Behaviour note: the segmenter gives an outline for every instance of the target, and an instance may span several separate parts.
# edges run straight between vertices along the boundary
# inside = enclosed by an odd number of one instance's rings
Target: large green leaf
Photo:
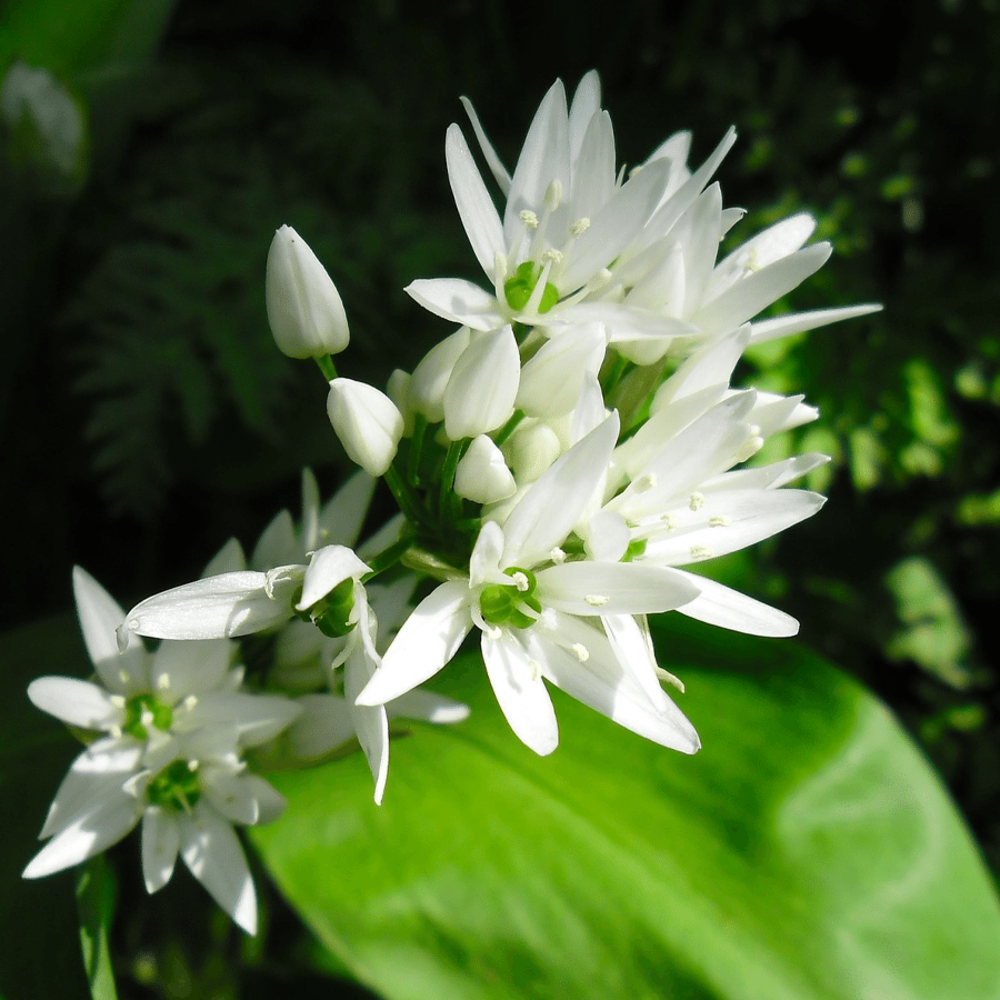
[[[983,1000],[1000,996],[1000,906],[975,848],[934,773],[885,709],[842,673],[791,643],[733,637],[701,626],[657,634],[661,658],[685,679],[689,691],[680,700],[703,736],[704,748],[696,758],[682,757],[629,734],[557,693],[562,744],[550,758],[538,759],[511,735],[472,656],[444,672],[448,690],[473,704],[473,718],[454,728],[414,725],[412,737],[395,741],[385,806],[371,805],[371,778],[360,756],[317,770],[279,776],[290,806],[280,822],[255,832],[255,840],[280,887],[323,942],[362,980],[391,998],[662,997],[746,1000]]]

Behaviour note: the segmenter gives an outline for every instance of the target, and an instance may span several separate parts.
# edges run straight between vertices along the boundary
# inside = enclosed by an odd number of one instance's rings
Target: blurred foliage
[[[727,202],[751,209],[730,239],[740,241],[795,210],[811,210],[836,251],[832,262],[777,309],[883,301],[884,313],[754,349],[740,377],[763,388],[803,393],[821,409],[821,421],[769,446],[770,457],[803,448],[835,456],[809,483],[831,496],[825,511],[781,538],[719,562],[718,574],[801,618],[805,642],[856,674],[887,700],[943,772],[995,870],[1000,869],[1000,736],[997,637],[990,625],[1000,594],[1000,368],[995,115],[1000,99],[1000,9],[995,0],[919,0],[906,8],[857,0],[765,0],[757,4],[629,2],[610,19],[605,7],[548,5],[525,12],[496,0],[445,0],[429,21],[424,5],[388,0],[369,5],[332,5],[313,0],[178,0],[7,0],[0,12],[0,215],[9,236],[0,281],[8,349],[0,375],[5,481],[26,486],[4,491],[7,556],[20,581],[5,606],[7,624],[69,604],[69,565],[82,562],[125,600],[193,577],[228,535],[250,538],[296,494],[299,466],[310,462],[330,490],[346,466],[323,417],[324,387],[314,371],[271,350],[263,306],[263,267],[271,231],[285,221],[295,226],[327,265],[343,296],[354,336],[342,370],[381,385],[393,367],[408,368],[444,330],[401,292],[415,276],[458,275],[481,280],[452,205],[443,163],[443,129],[461,116],[457,95],[469,94],[504,161],[511,166],[536,103],[557,74],[571,85],[590,67],[600,70],[622,161],[637,162],[676,128],[694,129],[696,161],[735,122],[740,142],[718,172]]]

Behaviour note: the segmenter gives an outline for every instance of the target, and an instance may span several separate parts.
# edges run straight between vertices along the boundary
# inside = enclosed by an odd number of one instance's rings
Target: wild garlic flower
[[[113,637],[124,612],[95,580],[78,566],[74,571],[74,590],[85,643],[97,675],[93,682],[64,677],[42,677],[29,686],[29,697],[38,707],[74,727],[99,737],[74,761],[51,806],[40,837],[51,839],[25,869],[24,877],[41,877],[80,863],[124,838],[141,820],[143,873],[148,892],[155,892],[169,881],[178,853],[207,890],[243,929],[255,934],[256,907],[253,883],[233,825],[253,825],[278,817],[285,800],[264,779],[248,771],[243,752],[275,738],[301,711],[285,697],[242,690],[243,669],[232,665],[235,646],[226,640],[186,643],[165,641],[153,655],[136,642],[120,654]]]
[[[568,108],[562,81],[557,81],[544,97],[531,124],[512,177],[502,165],[468,101],[464,102],[484,156],[506,202],[500,217],[458,125],[449,127],[446,142],[446,161],[456,205],[475,254],[491,286],[490,292],[461,279],[420,279],[406,289],[418,303],[438,315],[477,330],[489,331],[511,322],[536,328],[548,338],[572,331],[581,323],[602,323],[609,344],[638,364],[654,362],[677,341],[686,344],[737,328],[791,290],[822,266],[831,253],[828,242],[804,247],[816,224],[807,214],[792,216],[751,240],[716,264],[719,242],[744,213],[739,209],[723,209],[719,185],[706,186],[737,137],[731,128],[707,160],[693,173],[685,166],[691,134],[675,133],[627,176],[617,168],[611,121],[600,105],[600,83],[595,71],[584,76]],[[794,314],[758,323],[753,332],[754,340],[770,339],[875,311],[880,306],[864,305]]]
[[[556,720],[543,678],[622,725],[664,745],[691,753],[699,746],[694,729],[660,688],[633,674],[631,663],[619,657],[612,641],[594,620],[601,613],[632,615],[671,610],[695,598],[698,590],[671,569],[569,557],[562,548],[578,519],[602,487],[619,428],[613,413],[558,460],[521,498],[502,525],[487,519],[476,541],[467,575],[444,582],[417,606],[387,650],[380,667],[357,699],[359,705],[378,705],[403,694],[444,668],[473,627],[479,627],[486,670],[503,712],[518,738],[539,754],[551,753],[558,741]]]

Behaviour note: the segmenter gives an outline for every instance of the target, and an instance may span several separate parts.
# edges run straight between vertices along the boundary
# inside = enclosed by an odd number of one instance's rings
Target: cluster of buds
[[[77,727],[108,733],[79,757],[42,833],[56,835],[25,873],[36,876],[75,863],[123,836],[141,818],[149,891],[165,882],[176,851],[241,925],[250,928],[244,895],[233,895],[235,861],[224,892],[204,862],[206,836],[234,857],[240,848],[227,823],[256,823],[278,811],[277,792],[246,771],[248,749],[269,742],[256,759],[280,751],[308,762],[356,737],[369,762],[380,802],[387,777],[390,715],[400,713],[440,722],[460,721],[466,708],[418,688],[447,665],[473,630],[498,703],[517,737],[540,755],[556,749],[559,732],[547,685],[555,686],[642,737],[689,754],[700,748],[697,733],[662,685],[684,691],[681,682],[657,663],[646,616],[672,610],[724,628],[761,636],[792,636],[796,620],[689,568],[759,542],[818,511],[823,497],[790,485],[827,459],[818,453],[748,465],[767,437],[817,418],[803,399],[731,387],[734,368],[748,345],[869,313],[873,304],[755,318],[822,266],[831,252],[828,243],[806,245],[816,223],[803,213],[778,223],[718,260],[719,243],[744,212],[725,208],[713,174],[736,138],[732,129],[701,167],[688,168],[689,133],[674,134],[628,175],[616,167],[613,134],[595,73],[589,73],[568,105],[561,81],[552,86],[535,115],[513,176],[504,168],[468,102],[465,110],[505,205],[499,213],[458,125],[447,132],[446,159],[456,206],[489,288],[452,278],[413,281],[407,290],[417,303],[457,326],[409,372],[394,371],[386,390],[338,375],[332,357],[350,342],[345,310],[334,283],[302,238],[287,225],[277,230],[267,262],[267,308],[276,343],[289,357],[314,358],[329,383],[328,416],[345,452],[362,470],[323,508],[311,473],[304,474],[302,521],[284,512],[267,528],[248,561],[237,543],[228,543],[199,580],[150,597],[123,614],[104,592],[78,601],[88,646],[105,689],[89,684],[79,712],[66,709],[68,679],[35,682],[33,700]],[[247,635],[275,634],[271,672],[250,692],[228,666],[211,672],[193,665]],[[113,821],[86,814],[87,841],[72,807],[77,785],[98,772]],[[358,545],[375,479],[382,477],[401,512]],[[140,635],[164,640],[140,682],[129,665],[140,655]],[[198,714],[207,690],[229,691],[223,715]],[[181,682],[155,664],[181,661],[188,650]],[[114,766],[93,766],[98,754],[112,754]],[[229,788],[240,806],[223,808]]]

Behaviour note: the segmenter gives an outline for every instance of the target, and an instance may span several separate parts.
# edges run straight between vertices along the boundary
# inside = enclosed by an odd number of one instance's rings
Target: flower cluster
[[[329,384],[328,417],[346,453],[362,470],[323,508],[311,473],[304,473],[302,521],[284,512],[268,526],[248,561],[238,543],[227,543],[200,580],[149,597],[125,614],[79,570],[76,594],[88,647],[102,684],[45,678],[31,687],[34,702],[76,727],[103,734],[75,762],[42,833],[54,837],[25,873],[38,876],[91,856],[143,821],[143,863],[150,892],[167,881],[177,852],[239,924],[252,930],[252,891],[231,823],[257,823],[281,811],[278,794],[247,768],[247,752],[269,741],[258,762],[277,752],[308,763],[355,737],[367,758],[380,802],[386,782],[390,715],[404,714],[442,723],[460,721],[466,708],[417,688],[446,666],[473,631],[496,699],[516,736],[540,755],[557,748],[558,725],[546,685],[553,685],[650,741],[691,754],[700,747],[696,731],[662,686],[684,687],[656,661],[646,616],[673,610],[721,627],[762,636],[792,636],[795,620],[690,568],[770,537],[818,511],[824,498],[791,485],[827,458],[811,453],[771,464],[751,463],[767,437],[816,418],[803,399],[732,387],[733,371],[747,345],[875,311],[873,304],[756,318],[823,265],[832,250],[827,243],[806,245],[816,223],[803,213],[781,221],[718,260],[719,244],[744,212],[725,208],[713,175],[736,138],[731,129],[703,165],[688,167],[689,133],[677,133],[629,172],[617,167],[612,130],[595,73],[589,73],[568,104],[561,81],[550,88],[533,120],[513,175],[504,168],[467,101],[471,126],[504,206],[499,212],[458,124],[447,130],[446,160],[456,206],[488,287],[453,278],[417,279],[406,290],[426,310],[457,325],[412,370],[394,372],[385,391],[338,374],[332,357],[350,342],[346,312],[335,285],[301,237],[286,225],[276,232],[267,262],[267,311],[278,347],[291,357],[315,359]],[[271,664],[252,692],[229,665],[236,640],[256,633],[273,635]],[[370,497],[382,476],[400,512],[359,546]],[[152,658],[137,635],[164,640]]]

